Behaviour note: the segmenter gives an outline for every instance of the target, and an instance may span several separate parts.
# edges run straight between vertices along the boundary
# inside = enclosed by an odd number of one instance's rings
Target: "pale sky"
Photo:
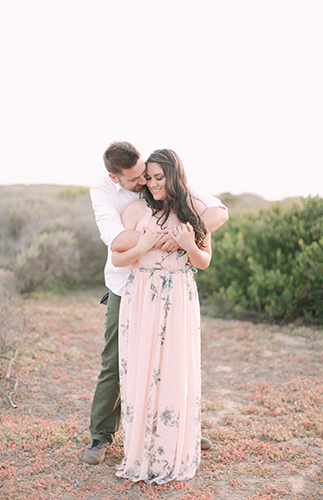
[[[101,155],[112,140],[128,140],[138,147],[144,159],[156,148],[173,148],[181,157],[191,182],[213,194],[252,192],[270,200],[293,196],[323,195],[323,0],[158,0],[6,0],[0,6],[1,76],[0,106],[1,134],[0,161],[0,184],[37,183],[89,185],[105,173]]]

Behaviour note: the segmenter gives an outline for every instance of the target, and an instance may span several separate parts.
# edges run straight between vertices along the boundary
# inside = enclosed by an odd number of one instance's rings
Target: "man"
[[[111,261],[111,252],[108,250],[108,257],[105,269],[105,282],[109,292],[101,299],[102,303],[107,304],[106,318],[105,345],[101,357],[102,364],[92,404],[90,429],[91,435],[91,441],[84,454],[84,461],[94,465],[102,462],[108,447],[112,442],[120,422],[120,404],[118,354],[118,334],[119,306],[124,285],[129,271],[129,267],[114,267]],[[122,251],[129,245],[129,240],[135,246],[139,237],[139,232],[125,229],[121,221],[121,215],[128,204],[132,201],[139,198],[141,190],[146,183],[145,173],[146,169],[145,163],[134,146],[127,142],[114,142],[106,150],[103,157],[108,174],[101,184],[93,185],[90,191],[96,222],[98,226],[101,238],[109,250]],[[208,230],[212,232],[219,228],[228,218],[226,207],[217,199],[211,196],[202,196],[191,189],[192,195],[202,201],[207,208],[203,214],[202,218]],[[174,241],[169,235],[165,234],[158,239],[157,247],[165,251],[174,251],[177,247]],[[203,437],[201,443],[202,449],[208,449],[212,443]]]

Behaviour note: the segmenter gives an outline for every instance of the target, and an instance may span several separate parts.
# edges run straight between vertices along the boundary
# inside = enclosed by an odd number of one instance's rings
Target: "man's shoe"
[[[93,439],[92,438],[89,444],[84,453],[84,461],[88,463],[88,464],[95,465],[102,463],[104,459],[109,443],[108,443]]]
[[[209,450],[211,448],[212,444],[210,440],[204,437],[201,437],[201,450]]]

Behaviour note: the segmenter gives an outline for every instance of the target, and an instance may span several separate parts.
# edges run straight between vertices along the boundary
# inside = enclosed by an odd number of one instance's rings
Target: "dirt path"
[[[5,394],[9,387],[3,379],[9,362],[2,358],[0,362],[0,404],[1,412],[0,445],[0,499],[54,499],[65,500],[81,498],[89,500],[156,499],[188,500],[192,499],[245,500],[290,499],[323,500],[323,378],[322,374],[323,346],[323,333],[305,328],[288,327],[282,328],[202,317],[202,364],[203,398],[202,418],[203,434],[213,441],[211,452],[204,452],[196,477],[185,484],[175,482],[159,487],[128,483],[115,477],[114,468],[122,459],[122,437],[118,435],[103,464],[94,467],[84,464],[82,457],[89,435],[88,429],[91,401],[100,366],[100,354],[103,344],[104,307],[97,304],[102,290],[65,295],[59,299],[48,296],[26,300],[23,306],[35,328],[20,348],[17,364],[13,365],[12,374],[19,382],[17,393],[12,397],[18,408],[12,408]]]

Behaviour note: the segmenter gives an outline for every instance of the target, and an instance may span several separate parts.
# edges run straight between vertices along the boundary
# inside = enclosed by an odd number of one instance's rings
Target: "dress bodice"
[[[143,267],[147,269],[183,270],[190,268],[191,264],[185,250],[178,249],[176,252],[168,252],[160,250],[151,250],[139,258],[133,265],[134,268],[139,267]],[[144,227],[148,227],[151,231],[156,232],[161,230],[160,226],[157,223],[158,217],[152,215],[152,210],[148,207],[146,207],[146,212],[142,219],[137,223],[136,230],[140,231]],[[169,217],[163,229],[170,229],[180,224],[180,222],[175,214],[171,212]]]

